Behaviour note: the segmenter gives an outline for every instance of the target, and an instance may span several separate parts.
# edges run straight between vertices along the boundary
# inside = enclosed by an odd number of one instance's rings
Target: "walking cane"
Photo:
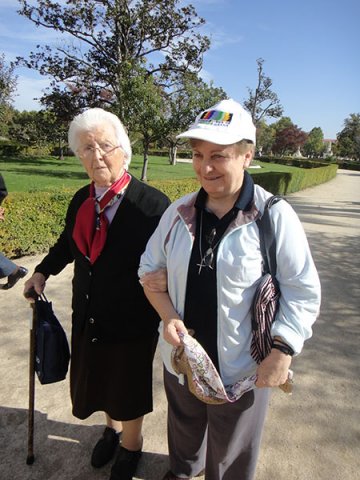
[[[28,420],[28,448],[27,457],[26,461],[27,465],[32,465],[35,459],[34,454],[33,448],[34,444],[34,417],[35,395],[35,353],[36,355],[35,347],[36,325],[36,310],[35,303],[31,303],[32,313],[32,318],[30,326],[30,337],[29,360],[29,397]],[[24,294],[26,298],[37,298],[37,295],[34,289],[32,289]]]

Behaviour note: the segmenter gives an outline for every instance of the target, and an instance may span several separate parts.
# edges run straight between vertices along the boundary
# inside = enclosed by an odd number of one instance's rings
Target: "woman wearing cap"
[[[67,264],[74,261],[72,333],[72,355],[70,375],[70,384],[73,414],[83,420],[98,410],[106,413],[106,429],[92,452],[91,463],[94,467],[102,467],[112,458],[119,446],[119,436],[121,431],[121,446],[111,472],[110,480],[130,480],[134,475],[141,453],[143,416],[152,410],[152,363],[157,341],[158,316],[148,302],[138,281],[137,273],[140,257],[162,214],[170,202],[164,194],[132,177],[127,171],[131,158],[130,141],[120,120],[110,112],[96,108],[88,110],[74,118],[69,127],[69,145],[79,158],[92,183],[77,191],[71,201],[67,212],[64,229],[58,240],[35,270],[35,274],[25,283],[25,293],[35,289],[37,295],[42,295],[47,277],[60,273]]]
[[[151,238],[141,259],[139,274],[147,296],[162,319],[159,342],[164,363],[164,381],[168,402],[168,440],[171,469],[163,479],[193,478],[204,469],[207,480],[249,480],[254,478],[256,463],[269,395],[269,387],[283,385],[288,377],[291,355],[300,353],[305,340],[311,336],[311,327],[318,313],[320,297],[319,281],[305,235],[297,216],[288,203],[282,200],[271,207],[271,216],[277,240],[277,277],[281,291],[280,305],[272,329],[273,345],[269,356],[258,366],[250,354],[251,338],[251,302],[262,275],[262,259],[259,242],[259,232],[256,221],[263,211],[266,200],[272,195],[254,183],[245,169],[250,165],[254,152],[256,131],[249,114],[234,100],[224,100],[200,114],[189,130],[178,136],[189,138],[193,153],[193,166],[202,188],[174,202],[165,213]],[[195,339],[200,343],[218,371],[224,385],[232,385],[242,378],[257,374],[256,388],[242,395],[237,401],[214,405],[204,403],[191,393],[186,382],[174,370],[171,358],[173,347],[179,346],[182,335],[187,333],[188,329],[194,330]],[[154,291],[150,273],[161,268],[167,268],[168,292]]]

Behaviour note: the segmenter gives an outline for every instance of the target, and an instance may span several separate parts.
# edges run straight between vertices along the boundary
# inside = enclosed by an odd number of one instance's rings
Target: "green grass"
[[[41,157],[37,157],[21,156],[8,158],[0,157],[0,171],[3,175],[9,192],[50,191],[62,189],[77,189],[89,182],[87,175],[78,159],[74,157],[65,157],[63,161],[51,156]],[[175,180],[195,177],[191,163],[186,163],[180,162],[173,166],[169,164],[167,157],[159,157],[153,156],[149,158],[147,174],[148,181],[157,180]],[[249,173],[265,173],[270,171],[277,172],[299,170],[297,167],[283,166],[284,165],[264,163],[255,161],[264,168],[258,169],[249,169]],[[143,159],[142,155],[134,155],[130,167],[130,173],[139,179],[142,173]]]

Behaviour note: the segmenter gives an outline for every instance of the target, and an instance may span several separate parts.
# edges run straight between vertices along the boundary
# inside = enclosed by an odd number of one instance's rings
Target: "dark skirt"
[[[158,335],[149,336],[115,343],[92,342],[86,332],[81,333],[73,332],[70,374],[70,386],[73,409],[73,415],[80,419],[85,419],[95,412],[100,411],[107,413],[113,420],[126,421],[138,418],[153,410],[152,391],[152,365],[156,347]]]

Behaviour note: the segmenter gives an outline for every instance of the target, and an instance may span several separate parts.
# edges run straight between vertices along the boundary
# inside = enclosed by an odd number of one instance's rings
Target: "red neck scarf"
[[[80,252],[89,259],[90,263],[93,264],[100,254],[105,244],[107,236],[107,232],[109,223],[105,214],[105,209],[111,207],[121,196],[132,178],[126,170],[123,175],[113,184],[99,200],[95,196],[95,186],[93,181],[90,186],[90,195],[83,203],[78,210],[72,236]]]

